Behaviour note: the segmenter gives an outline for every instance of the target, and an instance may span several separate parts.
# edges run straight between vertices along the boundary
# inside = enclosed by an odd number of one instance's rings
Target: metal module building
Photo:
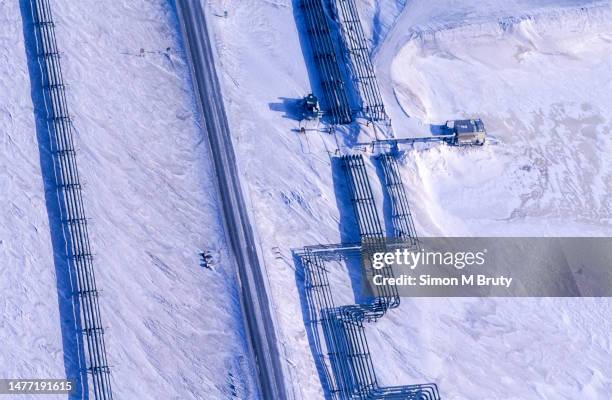
[[[446,128],[448,132],[454,135],[452,143],[456,145],[483,145],[486,140],[486,131],[483,123],[481,119],[471,119],[469,120],[455,120],[446,122]]]

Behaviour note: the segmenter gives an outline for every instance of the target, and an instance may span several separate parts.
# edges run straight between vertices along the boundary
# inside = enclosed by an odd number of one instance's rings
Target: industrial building
[[[452,120],[446,122],[446,129],[448,133],[453,135],[452,144],[461,146],[466,145],[484,145],[486,138],[486,131],[483,123],[481,119],[471,119],[467,120]]]

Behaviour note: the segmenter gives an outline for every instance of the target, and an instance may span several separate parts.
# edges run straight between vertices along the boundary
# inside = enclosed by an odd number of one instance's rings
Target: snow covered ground
[[[53,255],[40,166],[36,130],[30,91],[28,68],[23,45],[23,33],[18,2],[1,2],[0,7],[0,91],[2,98],[0,102],[0,195],[0,284],[0,372],[1,378],[16,377],[64,377],[62,341]]]
[[[612,234],[612,117],[608,105],[612,103],[612,38],[609,34],[611,12],[608,6],[554,11],[523,19],[508,19],[453,28],[434,33],[422,33],[406,43],[390,61],[377,60],[380,69],[389,73],[395,96],[387,100],[397,130],[414,134],[404,121],[410,116],[428,123],[443,123],[447,119],[482,116],[492,137],[500,141],[498,145],[477,149],[459,150],[441,146],[426,151],[414,150],[406,153],[407,171],[418,220],[424,225],[419,231],[434,234],[461,235],[608,235]]]
[[[188,69],[183,52],[177,21],[170,1],[52,1],[71,112],[75,117],[78,157],[94,253],[98,286],[102,291],[100,302],[115,398],[138,399],[204,399],[254,396],[252,364],[249,358],[237,289],[235,265],[227,250],[212,168],[195,106]],[[53,257],[43,187],[19,6],[17,2],[0,2],[0,89],[4,97],[0,107],[0,129],[4,151],[0,157],[2,209],[0,213],[0,291],[0,377],[57,378],[74,373],[73,359],[64,362]],[[200,267],[199,251],[211,250],[215,262],[211,270]]]
[[[233,261],[227,250],[209,155],[201,132],[175,16],[169,1],[123,0],[112,2],[56,0],[53,4],[70,108],[75,117],[79,161],[96,262],[101,305],[116,398],[138,399],[230,399],[235,385],[237,398],[254,398],[252,363],[248,358]],[[373,44],[374,60],[387,108],[398,136],[429,135],[429,125],[464,116],[481,116],[498,143],[472,150],[435,146],[406,149],[402,165],[419,235],[612,235],[611,156],[612,14],[609,1],[563,0],[438,0],[360,0],[360,13]],[[306,39],[300,35],[301,19],[296,0],[209,0],[204,2],[215,34],[221,79],[236,151],[270,283],[282,346],[296,399],[325,398],[306,333],[299,289],[301,279],[290,250],[307,245],[351,240],[355,232],[341,172],[331,157],[375,136],[371,127],[349,126],[330,136],[322,124],[308,123],[302,135],[291,104],[318,86]],[[437,382],[444,399],[609,399],[612,388],[610,299],[404,299],[400,308],[368,327],[369,341],[382,385]],[[47,210],[19,7],[16,2],[0,1],[0,133],[3,151],[0,164],[0,282],[0,377],[61,377],[74,370],[74,360],[66,358],[66,317],[57,311],[65,294],[60,260],[54,260],[51,225]],[[341,272],[333,275],[343,301],[352,302],[352,289]],[[216,261],[212,271],[199,267],[199,251],[212,250]],[[372,162],[368,163],[379,206],[382,194]]]
[[[612,232],[611,210],[610,129],[610,15],[610,2],[534,0],[517,2],[487,1],[380,1],[360,1],[360,13],[372,38],[376,66],[385,101],[398,136],[429,135],[430,124],[467,116],[481,116],[498,144],[470,150],[438,146],[405,149],[403,172],[409,187],[417,229],[421,235],[609,236]],[[351,237],[355,228],[346,222],[351,212],[344,199],[343,177],[330,157],[374,133],[368,128],[347,127],[334,136],[320,130],[324,126],[306,123],[307,134],[297,134],[299,125],[291,111],[291,99],[300,98],[318,85],[316,75],[305,65],[311,61],[307,42],[297,30],[301,23],[296,1],[210,1],[226,99],[240,164],[248,189],[277,311],[278,323],[298,399],[323,398],[322,390],[307,339],[299,297],[299,279],[290,249],[317,243],[335,243]],[[612,307],[609,299],[405,299],[400,308],[367,329],[380,381],[386,385],[437,381],[444,399],[607,399],[612,391],[611,342],[605,317]],[[373,183],[380,201],[380,184]]]
[[[487,21],[475,18],[465,25],[443,26],[437,31],[415,29],[415,33],[394,51],[384,46],[403,34],[396,24],[376,56],[380,76],[392,86],[393,97],[388,90],[386,100],[396,128],[414,129],[408,117],[427,123],[443,123],[446,119],[482,116],[490,133],[499,143],[479,149],[456,149],[445,146],[406,150],[404,178],[408,183],[418,231],[425,235],[510,236],[612,236],[612,139],[612,113],[607,105],[612,104],[612,52],[610,6],[594,4],[586,8],[536,8],[532,14],[523,12]],[[403,306],[377,327],[376,334],[402,326],[419,327],[405,330],[409,345],[389,337],[371,341],[382,348],[394,345],[398,361],[411,360],[411,376],[434,376],[447,399],[537,399],[608,398],[612,390],[610,325],[605,317],[612,308],[611,299],[432,299],[404,301]],[[395,381],[402,376],[392,369],[379,367],[378,371]]]

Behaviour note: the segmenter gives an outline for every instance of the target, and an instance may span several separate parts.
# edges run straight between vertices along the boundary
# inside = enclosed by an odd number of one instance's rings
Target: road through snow
[[[255,358],[261,394],[265,399],[284,399],[288,398],[285,388],[284,376],[270,302],[267,293],[267,284],[265,274],[256,249],[256,242],[246,209],[238,175],[233,147],[219,83],[215,68],[213,52],[203,9],[199,2],[186,0],[176,0],[176,7],[185,40],[185,45],[191,66],[194,87],[205,123],[206,134],[212,153],[214,166],[221,196],[226,232],[230,241],[239,272],[244,313],[248,328],[250,342]]]

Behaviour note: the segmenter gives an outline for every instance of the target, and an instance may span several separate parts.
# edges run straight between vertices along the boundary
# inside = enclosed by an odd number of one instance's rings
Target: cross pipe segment
[[[355,211],[362,242],[359,244],[307,246],[299,254],[305,274],[304,280],[307,300],[311,314],[311,325],[316,332],[322,330],[327,352],[327,362],[322,362],[318,367],[320,374],[325,380],[324,385],[332,399],[345,400],[402,399],[407,400],[441,400],[436,384],[423,384],[388,387],[381,387],[377,379],[365,330],[365,323],[375,321],[380,318],[390,309],[399,306],[399,296],[396,289],[381,290],[374,299],[365,304],[356,304],[337,306],[334,301],[325,263],[325,259],[334,255],[346,256],[365,246],[385,249],[382,227],[376,209],[364,161],[362,155],[349,155],[340,157],[346,174],[348,188]],[[315,345],[323,359],[323,343],[318,334],[312,334]],[[379,270],[387,277],[392,277],[392,272],[389,267]],[[394,184],[398,184],[399,175],[386,179]]]
[[[396,158],[393,154],[385,153],[378,157],[382,167],[385,187],[389,195],[391,206],[393,228],[395,237],[405,240],[412,245],[418,246],[418,239],[412,216],[404,183],[403,183]]]
[[[340,65],[342,61],[338,56],[332,38],[332,27],[325,9],[324,0],[299,0],[303,13],[307,32],[309,37],[314,60],[317,67],[331,122],[335,124],[347,124],[352,122],[352,114],[347,86],[344,79]]]
[[[60,57],[49,0],[22,0],[28,2],[34,21],[34,35],[36,39],[36,54],[43,62],[39,63],[42,77],[42,87],[48,120],[55,181],[60,201],[60,209],[69,265],[75,270],[77,281],[77,293],[79,297],[81,326],[87,349],[87,369],[90,377],[88,387],[95,400],[112,400],[113,398],[101,316],[92,253],[82,195],[82,190],[73,139],[73,127],[66,99]]]
[[[354,205],[360,233],[361,239],[374,238],[383,239],[384,235],[378,212],[374,203],[374,199],[362,155],[348,155],[341,157],[347,178],[351,200]]]
[[[348,305],[339,307],[335,304],[324,260],[320,255],[305,248],[301,256],[305,274],[304,280],[307,296],[312,313],[310,317],[314,326],[320,325],[325,341],[328,363],[324,363],[322,374],[326,380],[324,385],[333,399],[346,400],[400,399],[405,400],[440,400],[436,384],[423,384],[388,387],[381,387],[378,383],[365,330],[365,324],[368,305]],[[321,355],[324,351],[322,341],[315,339]]]
[[[358,88],[362,103],[362,110],[364,114],[374,121],[386,120],[387,118],[381,93],[371,59],[369,46],[363,30],[357,7],[354,0],[329,0],[334,1],[341,28],[342,36],[350,58],[353,74]]]
[[[349,190],[360,232],[362,246],[367,246],[370,251],[386,251],[386,246],[384,242],[384,234],[376,206],[364,161],[362,155],[347,155],[342,157],[343,164],[347,178]],[[400,302],[397,290],[394,286],[377,287],[378,295],[366,310],[365,318],[369,320],[375,320],[383,316],[389,308],[396,308]],[[392,269],[389,267],[381,269],[380,273],[387,277],[393,277]]]

